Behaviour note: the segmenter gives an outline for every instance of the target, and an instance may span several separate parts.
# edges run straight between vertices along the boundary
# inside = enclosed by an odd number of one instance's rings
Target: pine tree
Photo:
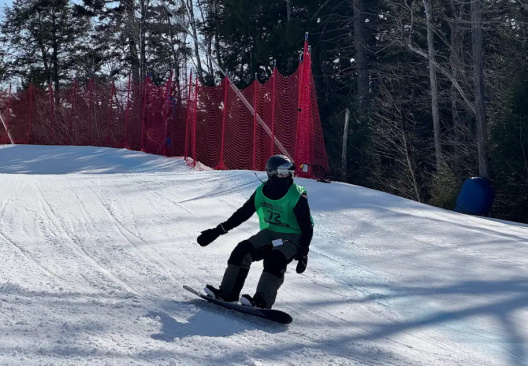
[[[135,86],[144,81],[147,75],[157,84],[162,84],[167,80],[171,72],[175,71],[177,79],[187,65],[189,57],[188,36],[185,31],[170,22],[163,7],[158,3],[148,0],[122,0],[118,2],[107,0],[83,0],[83,4],[76,6],[84,13],[91,17],[94,27],[91,37],[91,42],[93,57],[97,62],[93,64],[93,76],[112,79],[126,78],[130,73]],[[184,8],[181,7],[175,11],[181,14]]]
[[[302,51],[305,28],[300,25],[305,17],[306,7],[302,5],[303,1],[294,1],[274,0],[270,1],[260,0],[208,0],[208,14],[203,30],[206,37],[215,41],[215,52],[221,64],[239,86],[243,87],[252,82],[256,72],[261,79],[268,79],[272,72],[274,60],[276,60],[279,71],[284,74],[291,74],[298,67],[298,57]]]
[[[6,77],[19,77],[22,81],[22,85],[26,86],[31,83],[38,85],[46,85],[51,82],[55,90],[59,90],[63,84],[71,82],[78,72],[82,72],[79,60],[84,59],[88,51],[86,36],[89,28],[89,22],[86,16],[76,11],[75,7],[67,0],[16,0],[11,7],[7,7],[1,27],[4,39],[3,50],[9,55],[6,59]]]

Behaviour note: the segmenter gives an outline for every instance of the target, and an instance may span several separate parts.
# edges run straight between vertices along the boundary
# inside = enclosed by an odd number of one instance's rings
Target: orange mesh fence
[[[185,83],[173,82],[172,77],[163,85],[156,87],[148,77],[142,85],[134,85],[129,81],[123,85],[103,84],[91,80],[85,85],[73,84],[70,88],[56,91],[50,85],[47,90],[31,87],[21,92],[0,91],[0,111],[3,126],[0,130],[0,144],[85,145],[132,149],[167,156],[182,156],[192,163],[199,162],[216,169],[237,169],[264,170],[269,155],[281,153],[292,157],[298,165],[297,175],[308,177],[322,177],[328,169],[328,163],[310,66],[310,54],[305,45],[303,61],[295,73],[284,77],[275,69],[270,79],[264,85],[255,80],[249,87],[239,90],[225,77],[219,86],[210,87],[202,85],[191,76]]]

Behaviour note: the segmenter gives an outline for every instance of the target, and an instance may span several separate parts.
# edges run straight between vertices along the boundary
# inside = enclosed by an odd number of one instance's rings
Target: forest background
[[[149,75],[155,83],[164,84],[172,71],[176,80],[185,80],[193,69],[205,85],[216,85],[223,76],[216,65],[224,69],[240,89],[247,86],[257,77],[262,83],[270,78],[275,63],[281,74],[289,75],[297,69],[306,31],[311,45],[313,71],[321,120],[331,168],[327,177],[395,194],[452,210],[463,183],[468,177],[489,177],[496,191],[491,217],[528,223],[528,29],[527,24],[528,4],[526,0],[172,0],[115,0],[16,0],[4,7],[0,23],[0,86],[14,85],[21,90],[32,84],[45,89],[51,83],[55,90],[69,88],[75,80],[82,84],[95,77],[99,82],[120,82],[131,76],[136,83]],[[186,28],[168,17],[164,5],[180,17]],[[207,52],[200,50],[193,37],[200,40]]]

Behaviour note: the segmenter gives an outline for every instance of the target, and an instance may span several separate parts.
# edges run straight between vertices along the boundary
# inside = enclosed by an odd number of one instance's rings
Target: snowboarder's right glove
[[[221,235],[222,235],[228,232],[223,228],[222,224],[219,224],[218,226],[212,229],[209,229],[202,231],[200,235],[198,236],[197,241],[201,246],[206,246],[213,242],[215,240]]]

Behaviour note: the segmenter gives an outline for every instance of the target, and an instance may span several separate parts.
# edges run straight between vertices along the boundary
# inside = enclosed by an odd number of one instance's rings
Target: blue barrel
[[[464,183],[462,188],[457,198],[457,203],[454,211],[467,214],[483,216],[487,216],[490,214],[495,194],[494,189],[489,179],[482,177],[473,177],[467,179]]]

